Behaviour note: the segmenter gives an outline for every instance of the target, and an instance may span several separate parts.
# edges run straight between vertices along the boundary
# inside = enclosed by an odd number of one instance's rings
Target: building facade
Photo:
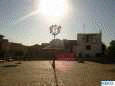
[[[68,40],[64,39],[63,42],[64,42],[64,46],[65,50],[71,52],[75,53],[76,51],[77,44],[77,40]]]
[[[3,57],[7,56],[9,48],[9,43],[7,39],[6,38],[5,40],[3,35],[0,35],[0,58],[5,58]]]
[[[102,34],[100,33],[80,33],[78,34],[77,35],[77,47],[76,52],[77,56],[82,57],[95,57],[101,54],[102,52],[102,39],[101,38]]]

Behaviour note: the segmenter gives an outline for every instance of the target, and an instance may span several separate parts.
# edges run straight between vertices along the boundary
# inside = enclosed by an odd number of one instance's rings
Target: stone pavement
[[[102,64],[91,62],[79,63],[75,61],[57,61],[56,63],[57,67],[57,71],[58,79],[61,83],[59,83],[59,86],[100,86],[100,81],[103,80],[115,80],[115,64]]]
[[[8,63],[0,64],[0,86],[55,86],[55,84],[53,72],[52,68],[49,61],[24,61],[22,62],[20,63],[22,64],[14,64],[17,62],[10,63],[12,62]]]
[[[55,81],[53,70],[51,65],[51,61],[24,61],[20,63],[22,64],[16,64],[16,62],[0,63],[0,86],[56,86]],[[56,61],[56,71],[58,82],[58,86],[100,86],[100,80],[115,80],[115,64],[102,64],[91,62],[79,63],[75,61]]]

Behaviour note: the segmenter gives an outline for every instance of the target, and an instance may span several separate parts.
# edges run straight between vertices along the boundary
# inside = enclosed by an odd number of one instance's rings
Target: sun
[[[38,6],[38,8],[41,14],[48,17],[62,17],[66,14],[67,10],[67,5],[66,1],[68,0],[40,0],[40,2]]]

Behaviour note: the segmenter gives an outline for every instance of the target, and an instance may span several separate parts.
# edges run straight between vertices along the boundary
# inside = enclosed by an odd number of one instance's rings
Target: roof
[[[5,37],[2,35],[0,35],[0,37]]]
[[[76,35],[99,35],[101,33],[79,33]]]

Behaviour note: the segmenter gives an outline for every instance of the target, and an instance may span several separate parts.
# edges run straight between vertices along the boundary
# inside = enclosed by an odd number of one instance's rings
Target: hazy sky
[[[115,0],[63,0],[59,2],[59,0],[56,0],[52,2],[52,0],[0,0],[0,34],[2,34],[6,36],[5,38],[8,38],[10,42],[15,42],[31,45],[38,43],[39,44],[43,42],[48,42],[52,39],[52,35],[49,32],[49,26],[52,24],[59,24],[62,26],[62,30],[60,34],[56,37],[58,38],[63,39],[77,39],[77,33],[83,32],[87,33],[88,32],[99,32],[99,29],[101,29],[103,33],[103,37],[102,38],[104,43],[109,44],[110,41],[114,39],[115,41]],[[36,10],[38,11],[38,8],[40,12],[38,12],[36,14]],[[58,5],[56,6],[55,7],[56,2],[57,1]],[[47,1],[47,3],[44,2]],[[52,9],[55,8],[55,10]],[[48,3],[49,5],[46,4]]]

